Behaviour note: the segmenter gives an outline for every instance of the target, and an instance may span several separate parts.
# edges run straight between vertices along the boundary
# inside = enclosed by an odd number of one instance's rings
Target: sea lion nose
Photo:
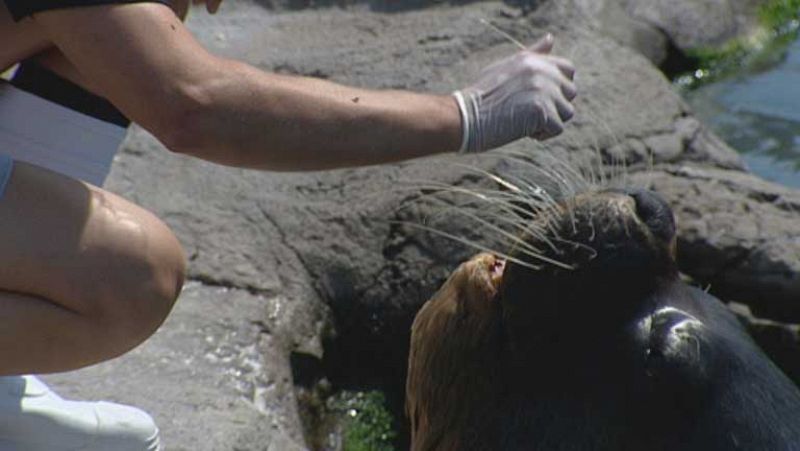
[[[675,233],[675,223],[672,211],[666,201],[654,192],[644,189],[627,189],[622,192],[630,197],[636,202],[636,213],[640,220],[646,224],[656,238],[662,239],[667,242],[671,241]]]

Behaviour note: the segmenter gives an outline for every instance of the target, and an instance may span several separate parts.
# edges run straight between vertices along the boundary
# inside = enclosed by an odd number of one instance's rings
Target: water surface
[[[791,187],[800,188],[800,38],[789,46],[785,56],[777,65],[757,73],[745,71],[738,75],[703,86],[686,94],[687,99],[699,117],[730,145],[740,151],[749,169],[764,178]]]

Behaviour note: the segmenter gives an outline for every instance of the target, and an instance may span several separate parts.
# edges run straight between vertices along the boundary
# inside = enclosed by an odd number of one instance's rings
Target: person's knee
[[[167,317],[179,295],[185,279],[186,265],[183,250],[177,239],[167,227],[154,217],[145,217],[139,225],[137,236],[116,251],[109,260],[114,262],[104,269],[106,276],[103,283],[94,288],[94,302],[88,314],[110,341],[113,353],[119,354],[127,351],[139,344],[155,332]]]
[[[186,268],[183,250],[177,240],[165,226],[159,233],[153,236],[154,241],[158,243],[155,258],[150,262],[150,267],[145,273],[140,283],[133,283],[131,287],[133,295],[125,298],[126,306],[119,320],[129,324],[128,337],[134,346],[151,335],[158,329],[167,317],[179,295],[184,282]]]
[[[156,331],[167,317],[181,292],[184,283],[186,271],[186,264],[183,250],[177,239],[165,225],[161,224],[160,229],[153,234],[153,240],[156,244],[148,271],[149,277],[145,277],[139,288],[137,295],[129,299],[131,314],[138,318],[138,329],[133,332],[142,340]]]

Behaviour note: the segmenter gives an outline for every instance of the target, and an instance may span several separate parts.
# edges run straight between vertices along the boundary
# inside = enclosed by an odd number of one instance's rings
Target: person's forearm
[[[308,170],[367,165],[403,160],[438,153],[458,150],[462,139],[461,120],[457,104],[451,96],[424,95],[398,91],[374,91],[347,87],[323,80],[266,73],[241,63],[221,59],[215,77],[210,77],[199,85],[198,105],[187,112],[166,143],[173,150],[227,165],[274,170]]]
[[[326,81],[264,73],[250,66],[210,55],[196,40],[167,6],[157,3],[139,2],[56,9],[34,14],[34,21],[87,82],[87,87],[110,100],[126,115],[154,134],[173,150],[229,165],[279,170],[304,170],[384,163],[449,151],[472,153],[490,150],[522,138],[548,139],[563,132],[563,123],[574,115],[574,68],[571,62],[550,54],[554,41],[549,35],[531,47],[490,65],[469,85],[448,96],[423,95],[394,91],[371,91],[344,87]]]

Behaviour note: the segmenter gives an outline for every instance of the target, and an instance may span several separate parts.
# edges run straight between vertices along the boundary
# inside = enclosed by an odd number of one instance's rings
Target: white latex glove
[[[475,153],[495,148],[526,136],[542,140],[558,135],[563,131],[563,123],[572,118],[575,112],[571,102],[577,94],[573,81],[575,68],[570,61],[549,54],[555,41],[552,35],[548,34],[527,50],[519,52],[495,63],[484,69],[475,84],[454,93],[462,114],[463,139],[460,153]]]

